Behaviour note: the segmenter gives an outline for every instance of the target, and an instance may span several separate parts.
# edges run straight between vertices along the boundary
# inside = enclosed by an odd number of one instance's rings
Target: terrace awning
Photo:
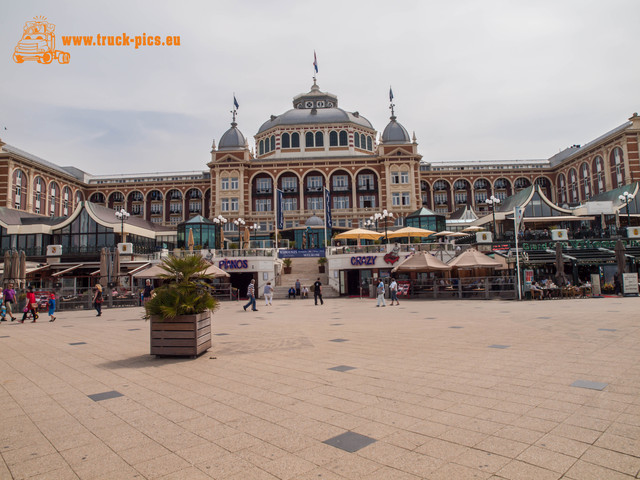
[[[57,277],[69,272],[70,272],[78,268],[83,266],[85,264],[79,264],[72,266],[60,271],[53,274],[52,273],[52,277]]]

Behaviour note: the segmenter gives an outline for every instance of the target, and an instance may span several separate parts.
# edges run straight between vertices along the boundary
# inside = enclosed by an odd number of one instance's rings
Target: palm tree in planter
[[[283,261],[283,265],[284,273],[286,274],[290,274],[292,269],[292,260],[289,258],[285,258]]]
[[[325,265],[327,262],[327,258],[325,257],[319,257],[317,261],[319,269],[319,273],[325,273]]]
[[[199,255],[189,255],[184,257],[168,256],[160,266],[168,273],[160,276],[169,282],[154,290],[154,294],[145,305],[145,318],[151,320],[151,354],[162,356],[197,356],[211,348],[211,315],[218,305],[217,300],[211,295],[206,281],[214,277],[205,272],[211,265]]]

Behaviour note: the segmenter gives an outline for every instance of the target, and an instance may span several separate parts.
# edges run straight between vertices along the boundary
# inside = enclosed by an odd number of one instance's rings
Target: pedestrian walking
[[[102,287],[98,282],[94,287],[93,305],[96,311],[97,311],[97,315],[95,316],[101,316],[101,310],[103,301],[102,288]]]
[[[314,297],[315,305],[319,304],[318,303],[318,298],[320,301],[322,306],[323,305],[322,290],[322,282],[321,284],[320,279],[319,276],[313,286],[314,288]]]
[[[397,298],[398,289],[398,285],[395,279],[396,278],[391,278],[391,282],[389,286],[390,293],[391,305],[392,307],[394,304],[394,300],[396,303],[396,305],[399,305],[398,296]]]
[[[295,288],[296,296],[300,297],[301,295],[301,284],[298,278],[295,283]]]
[[[248,287],[247,295],[249,299],[249,300],[247,304],[243,306],[244,311],[246,311],[248,306],[252,306],[252,311],[257,311],[256,307],[255,288],[255,279],[252,279]]]
[[[56,300],[55,293],[51,293],[49,298],[48,301],[48,308],[49,322],[53,322],[57,319],[56,318],[54,314],[56,310]]]
[[[26,303],[23,312],[23,316],[19,323],[24,323],[24,321],[27,317],[30,311],[32,313],[33,319],[31,323],[35,323],[38,318],[36,297],[32,287],[30,287],[26,295]]]
[[[153,294],[154,287],[153,286],[150,279],[146,279],[145,286],[143,290],[143,304],[145,304],[152,298]]]
[[[13,314],[13,308],[15,304],[16,300],[16,293],[13,287],[13,283],[9,283],[3,291],[3,297],[7,312],[13,322],[17,319]]]
[[[273,294],[273,287],[271,286],[271,282],[267,282],[267,283],[264,288],[264,292],[265,304],[267,306],[272,306]]]
[[[384,282],[380,278],[378,283],[376,292],[377,296],[377,302],[376,307],[380,307],[382,303],[383,308],[387,305],[384,298],[385,290]]]

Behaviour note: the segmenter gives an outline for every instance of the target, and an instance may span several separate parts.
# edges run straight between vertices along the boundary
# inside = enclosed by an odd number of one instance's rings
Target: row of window
[[[325,146],[325,133],[321,131],[312,132],[308,131],[304,135],[305,143],[305,148],[317,148]],[[345,129],[340,131],[329,131],[329,147],[335,147],[348,146],[348,133]],[[300,135],[298,132],[288,133],[281,134],[281,149],[295,149],[300,148]],[[353,134],[354,146],[365,150],[373,151],[373,137],[356,132]],[[276,136],[272,134],[269,138],[261,139],[258,143],[258,152],[260,156],[276,150]]]

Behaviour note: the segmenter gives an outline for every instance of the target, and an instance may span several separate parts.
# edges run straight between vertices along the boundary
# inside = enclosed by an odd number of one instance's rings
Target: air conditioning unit
[[[567,229],[555,229],[551,231],[552,240],[560,241],[564,241],[568,240],[568,238]]]
[[[61,256],[62,254],[62,245],[48,245],[46,251],[46,255],[49,256]]]
[[[131,243],[118,243],[118,249],[119,253],[124,254],[133,254],[133,244]]]
[[[627,238],[640,238],[640,227],[627,227]]]
[[[492,241],[492,232],[489,232],[484,231],[480,232],[476,232],[476,242],[479,243],[491,243]]]

